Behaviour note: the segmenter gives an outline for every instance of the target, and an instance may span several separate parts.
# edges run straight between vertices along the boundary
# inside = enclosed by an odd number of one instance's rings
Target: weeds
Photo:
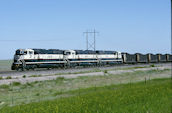
[[[3,84],[5,85],[0,85],[0,88],[5,89],[9,89],[9,85]]]
[[[12,77],[11,76],[7,76],[6,79],[12,79]]]
[[[63,94],[64,93],[57,91],[59,92],[55,92],[53,95],[55,96]]]
[[[74,90],[79,89],[80,95],[89,93],[83,89],[85,88],[94,87],[94,90],[92,91],[100,91],[98,87],[103,86],[107,86],[113,84],[125,84],[123,83],[134,82],[143,81],[145,80],[145,76],[149,75],[152,78],[150,79],[157,78],[155,77],[160,75],[158,74],[165,74],[164,78],[165,77],[170,73],[169,69],[165,69],[163,70],[156,70],[142,71],[138,71],[130,73],[131,72],[121,74],[117,74],[113,75],[114,74],[108,74],[108,76],[84,76],[76,78],[67,79],[63,77],[58,77],[54,80],[50,80],[38,82],[38,81],[30,83],[22,84],[18,86],[14,86],[14,84],[12,89],[13,93],[13,97],[17,100],[14,101],[17,101],[13,104],[16,105],[24,103],[28,103],[28,99],[30,103],[31,102],[35,102],[45,100],[55,99],[63,97],[73,96],[77,94],[73,93],[71,95],[71,92]],[[0,88],[0,99],[2,96],[4,100],[2,101],[6,103],[6,105],[11,105],[11,104],[8,98],[9,98],[10,93],[8,91],[10,90],[3,90],[6,88]],[[39,93],[41,96],[38,98],[35,93]],[[114,87],[113,89],[115,90],[119,88]],[[148,84],[151,82],[147,81],[147,85]],[[130,85],[132,86],[134,84],[133,83]],[[22,99],[16,99],[17,98],[21,98]],[[110,89],[109,87],[106,88]],[[8,85],[7,88],[9,87]]]
[[[97,87],[95,91],[94,88],[90,88],[73,91],[72,90],[72,94],[78,94],[78,95],[70,97],[46,101],[34,102],[29,104],[10,107],[5,107],[0,110],[1,113],[8,113],[12,112],[25,113],[34,113],[32,112],[40,113],[44,112],[45,113],[59,112],[60,113],[113,113],[166,113],[170,113],[171,109],[171,94],[172,92],[170,82],[171,84],[171,79],[161,79],[157,80],[151,80],[149,84],[145,84],[144,82],[134,83],[134,84],[112,85],[104,87]],[[62,93],[58,92],[57,92],[53,94],[55,95],[59,95]],[[35,97],[36,96],[40,96],[40,93],[36,93]]]
[[[21,76],[24,78],[26,78],[26,75]]]
[[[155,67],[155,65],[153,64],[151,64],[150,67]]]
[[[40,93],[36,93],[35,96],[40,96]]]
[[[28,77],[41,77],[43,75],[31,75]]]
[[[0,80],[2,80],[4,78],[0,76]]]
[[[106,70],[103,71],[105,74],[109,72]]]
[[[57,77],[55,81],[57,83],[61,83],[66,79],[63,77]]]
[[[19,82],[13,82],[12,85],[14,86],[18,86],[22,84]]]
[[[33,87],[34,85],[31,83],[27,82],[26,85],[27,86]]]

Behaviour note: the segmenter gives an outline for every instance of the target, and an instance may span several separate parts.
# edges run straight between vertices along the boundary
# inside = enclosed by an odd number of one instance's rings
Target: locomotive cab
[[[64,55],[65,59],[71,59],[75,58],[76,52],[73,50],[66,50],[65,52],[64,50]]]
[[[20,49],[16,50],[16,52],[14,56],[14,60],[16,61],[17,60],[28,59],[32,59],[34,56],[34,50],[30,49]]]
[[[21,67],[21,65],[26,65],[25,62],[26,59],[33,59],[34,57],[34,50],[30,49],[20,49],[16,50],[14,57],[14,61],[11,68],[13,70],[19,69],[17,68]]]

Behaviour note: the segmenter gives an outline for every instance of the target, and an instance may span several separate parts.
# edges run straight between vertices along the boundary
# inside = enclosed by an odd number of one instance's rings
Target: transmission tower
[[[88,31],[84,32],[84,35],[86,35],[86,48],[87,50],[92,49],[95,51],[96,49],[96,34],[100,33],[98,32],[94,29],[95,30],[90,31],[86,30]],[[90,39],[91,36],[94,40],[92,42]]]

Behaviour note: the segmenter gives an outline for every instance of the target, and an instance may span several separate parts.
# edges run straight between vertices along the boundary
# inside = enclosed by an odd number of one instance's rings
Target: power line
[[[44,42],[45,41],[58,41],[56,40],[0,40],[0,42],[25,42],[23,41],[28,42],[33,42],[36,41],[34,42],[40,41]]]

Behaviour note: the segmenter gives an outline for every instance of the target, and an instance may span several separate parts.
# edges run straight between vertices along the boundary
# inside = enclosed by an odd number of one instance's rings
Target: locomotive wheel
[[[24,70],[25,72],[25,68],[24,67],[21,68],[23,72]]]
[[[18,68],[15,70],[20,71],[24,71],[23,68]]]

